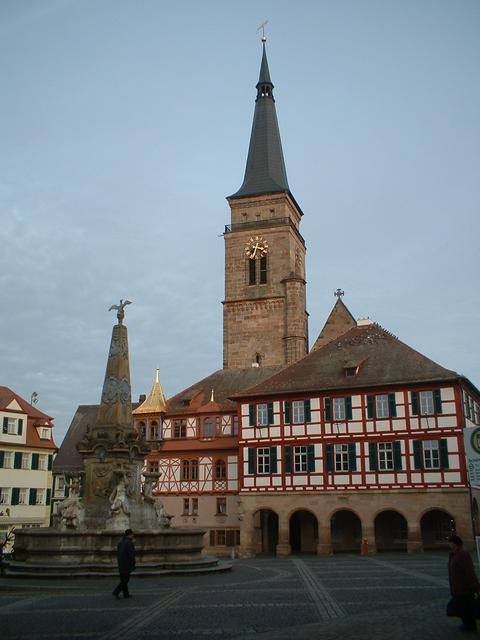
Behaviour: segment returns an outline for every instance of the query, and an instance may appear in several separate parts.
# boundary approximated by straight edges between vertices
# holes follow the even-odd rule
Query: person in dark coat
[[[132,529],[126,529],[123,537],[117,546],[117,557],[120,579],[119,583],[113,592],[113,596],[119,599],[120,590],[123,592],[123,597],[127,598],[131,597],[128,588],[128,584],[131,572],[135,569],[135,558],[134,535]]]
[[[463,541],[458,535],[452,534],[448,538],[450,549],[448,564],[448,569],[450,588],[455,610],[458,612],[457,614],[462,620],[464,630],[469,631],[476,630],[476,624],[474,608],[474,598],[475,594],[480,592],[480,584],[476,575],[471,557],[463,548]]]

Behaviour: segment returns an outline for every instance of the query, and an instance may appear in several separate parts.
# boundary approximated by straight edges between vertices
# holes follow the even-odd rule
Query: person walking
[[[131,597],[129,593],[128,584],[131,572],[135,569],[135,558],[134,535],[132,529],[126,529],[123,537],[117,546],[117,557],[120,582],[114,590],[112,595],[118,599],[121,590],[123,593],[123,597],[127,598]]]
[[[480,584],[476,575],[472,560],[469,554],[463,548],[463,541],[457,534],[451,534],[448,538],[450,549],[448,564],[448,569],[450,588],[452,598],[449,605],[451,611],[450,615],[459,616],[462,620],[462,629],[466,631],[476,631],[476,623],[474,607],[474,600],[475,594],[480,592]]]

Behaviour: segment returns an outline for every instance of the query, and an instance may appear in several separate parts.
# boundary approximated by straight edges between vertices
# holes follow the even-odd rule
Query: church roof
[[[249,397],[312,392],[392,385],[457,381],[462,377],[454,371],[446,369],[410,347],[377,324],[371,323],[354,327],[324,346],[313,351],[299,361],[281,371],[264,382],[234,397]],[[347,375],[347,370],[352,368],[356,369],[355,376]]]
[[[131,413],[134,415],[158,413],[165,413],[167,410],[167,403],[165,397],[159,378],[159,369],[156,370],[156,379],[149,394],[143,403]]]
[[[238,197],[256,195],[265,193],[290,192],[286,172],[273,94],[273,85],[270,75],[264,41],[259,80],[256,86],[257,93],[254,116],[243,184],[237,192],[230,197]]]
[[[355,319],[341,299],[339,294],[338,298],[326,322],[312,348],[313,351],[323,346],[332,340],[338,337],[357,325],[357,323]]]

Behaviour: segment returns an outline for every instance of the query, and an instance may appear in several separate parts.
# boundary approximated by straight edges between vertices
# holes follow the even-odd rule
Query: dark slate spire
[[[232,197],[247,196],[264,193],[281,192],[289,192],[288,184],[273,94],[273,85],[270,76],[265,46],[266,38],[262,38],[263,44],[263,52],[260,71],[259,80],[256,86],[257,93],[254,116],[244,179],[242,186]]]

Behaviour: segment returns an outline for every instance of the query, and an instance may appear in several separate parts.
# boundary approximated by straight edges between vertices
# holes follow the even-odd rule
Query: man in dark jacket
[[[118,599],[121,590],[123,593],[123,597],[127,598],[131,597],[128,589],[128,585],[130,574],[135,568],[135,560],[134,535],[132,529],[126,529],[123,537],[117,546],[117,559],[120,578],[120,582],[114,590],[112,595]]]
[[[469,631],[476,630],[476,623],[474,609],[474,597],[476,593],[480,592],[480,584],[476,575],[471,557],[463,548],[463,542],[459,536],[453,534],[448,537],[449,545],[451,550],[449,556],[448,569],[451,595],[457,615],[462,619],[464,630]]]

